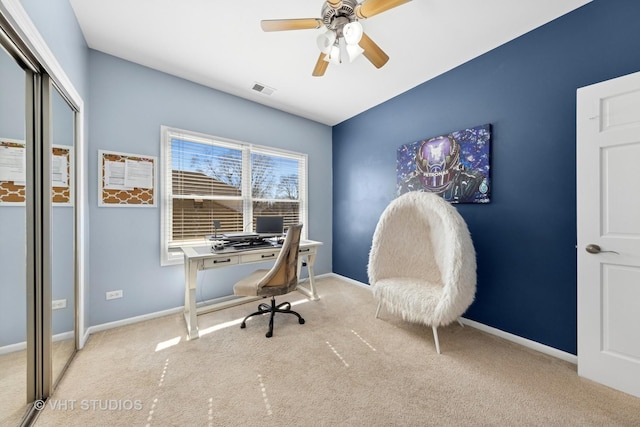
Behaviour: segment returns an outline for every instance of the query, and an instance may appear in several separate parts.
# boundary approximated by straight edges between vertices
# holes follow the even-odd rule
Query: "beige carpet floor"
[[[27,402],[27,354],[26,350],[20,350],[10,353],[0,355],[0,426],[17,426],[25,415],[28,409]],[[73,338],[53,342],[52,349],[52,358],[53,378],[59,378],[69,359],[75,350],[75,343]]]
[[[56,391],[41,412],[36,426],[459,426],[640,426],[640,400],[576,376],[576,366],[476,330],[454,324],[440,330],[441,355],[436,354],[430,328],[407,323],[382,312],[381,319],[374,319],[375,305],[369,290],[329,276],[316,281],[321,300],[313,302],[294,292],[286,297],[307,322],[300,326],[294,316],[280,315],[276,320],[274,337],[266,339],[267,317],[251,319],[244,330],[239,328],[240,319],[257,307],[255,302],[199,316],[201,338],[187,341],[183,317],[177,314],[91,335],[85,348],[78,353]]]

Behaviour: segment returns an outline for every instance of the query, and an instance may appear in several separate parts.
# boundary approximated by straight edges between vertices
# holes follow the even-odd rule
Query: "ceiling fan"
[[[412,0],[364,0],[360,3],[355,0],[326,0],[321,9],[322,18],[282,19],[270,20],[261,20],[261,27],[265,32],[310,29],[317,29],[325,26],[328,30],[318,37],[318,46],[321,51],[313,71],[312,76],[323,76],[330,63],[341,63],[343,58],[347,58],[351,61],[362,54],[377,68],[384,66],[390,57],[370,38],[365,34],[359,20],[366,19],[406,3]]]

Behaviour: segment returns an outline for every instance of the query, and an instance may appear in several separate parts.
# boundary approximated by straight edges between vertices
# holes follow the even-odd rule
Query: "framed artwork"
[[[406,144],[399,147],[397,153],[397,195],[410,191],[425,191],[437,193],[450,203],[488,203],[490,199],[490,152],[491,130],[490,124],[474,127]]]
[[[0,138],[0,205],[11,205],[24,206],[26,202],[26,150],[24,141],[4,138]],[[51,174],[52,200],[53,206],[73,206],[73,155],[73,147],[53,144],[52,148],[51,163]]]
[[[24,141],[4,138],[0,138],[0,204],[5,205],[25,205],[26,197],[26,150]]]
[[[155,207],[157,198],[155,189],[156,175],[156,157],[99,150],[98,167],[98,174],[99,194],[98,205],[102,207]]]
[[[54,206],[73,206],[73,191],[74,185],[71,181],[73,176],[73,147],[61,145],[53,145],[52,150],[52,159],[51,163],[52,175],[51,179],[52,183],[52,199]]]

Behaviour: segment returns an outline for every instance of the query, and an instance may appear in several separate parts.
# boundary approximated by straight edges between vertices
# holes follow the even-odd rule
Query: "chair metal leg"
[[[434,334],[434,339],[436,347],[436,350],[438,354],[441,354],[440,349],[439,341],[438,337],[437,328],[436,326],[432,326],[433,336]]]
[[[269,313],[271,312],[271,307],[267,304],[261,303],[263,304],[260,304],[257,311],[246,316],[243,320],[240,326],[242,328],[246,328],[246,321],[250,318],[254,316]]]
[[[242,328],[246,328],[246,321],[253,316],[265,314],[270,313],[269,326],[268,332],[264,335],[268,338],[273,337],[273,329],[275,313],[286,313],[295,315],[298,319],[298,324],[304,324],[305,320],[301,316],[300,314],[292,310],[291,309],[291,304],[288,302],[284,302],[276,305],[275,297],[272,297],[271,301],[271,305],[265,303],[261,303],[258,307],[258,311],[255,312],[245,317],[240,326]]]
[[[272,337],[273,333],[273,327],[275,311],[272,310],[270,315],[269,326],[269,327],[268,331],[265,336],[268,338]]]
[[[379,314],[381,306],[381,301],[379,301],[375,315],[375,318],[379,318]]]
[[[461,319],[461,317],[459,317],[458,316],[457,321],[461,327],[464,327],[464,325]]]
[[[299,324],[304,324],[305,320],[303,319],[299,313],[290,309],[291,305],[288,301],[283,303],[279,304],[274,311],[275,312],[292,314],[296,316],[297,316]],[[282,308],[285,307],[287,308]]]

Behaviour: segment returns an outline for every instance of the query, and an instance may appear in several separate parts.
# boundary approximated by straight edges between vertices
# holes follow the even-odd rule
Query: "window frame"
[[[307,192],[308,170],[308,159],[307,154],[239,141],[171,127],[162,125],[161,130],[161,159],[160,163],[162,196],[160,201],[161,211],[161,248],[161,266],[183,264],[184,258],[179,246],[196,246],[203,245],[205,241],[196,239],[178,244],[172,244],[173,222],[173,190],[172,139],[179,139],[199,143],[240,150],[242,154],[242,190],[240,196],[216,196],[210,200],[235,200],[240,201],[243,207],[243,230],[248,231],[252,230],[253,210],[253,203],[272,200],[280,203],[284,199],[254,199],[251,190],[251,155],[255,153],[298,160],[298,189],[299,221],[306,225],[308,221],[308,205]],[[307,231],[308,227],[303,227],[301,239],[307,239]],[[176,198],[185,198],[183,195]]]

